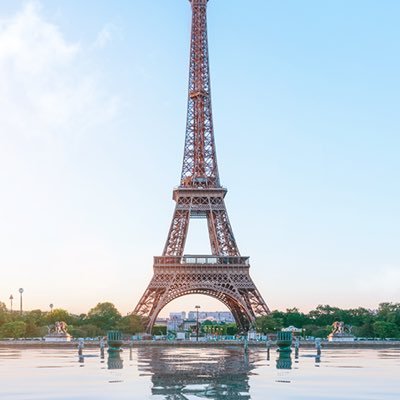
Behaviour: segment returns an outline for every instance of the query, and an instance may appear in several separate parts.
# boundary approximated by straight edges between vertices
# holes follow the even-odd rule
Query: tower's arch
[[[159,314],[169,303],[179,298],[190,295],[202,295],[211,297],[219,301],[227,307],[232,314],[238,327],[239,331],[246,332],[250,327],[249,322],[254,325],[255,319],[254,312],[245,305],[241,305],[239,296],[228,290],[226,291],[213,288],[182,288],[169,293],[163,300],[159,302],[153,312],[148,316],[141,316],[146,318],[146,331],[150,333]]]

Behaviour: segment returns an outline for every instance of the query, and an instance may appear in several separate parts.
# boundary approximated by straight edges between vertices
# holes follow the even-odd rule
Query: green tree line
[[[108,302],[99,303],[85,314],[75,315],[63,309],[55,309],[50,312],[46,312],[39,310],[26,311],[21,314],[17,311],[11,312],[7,310],[5,304],[0,301],[0,338],[19,338],[42,337],[48,333],[48,327],[52,325],[57,321],[63,321],[67,323],[68,327],[68,332],[74,337],[95,337],[105,335],[108,330],[117,329],[128,334],[143,332],[143,326],[141,318],[136,315],[131,315],[123,316],[112,303]]]
[[[270,315],[263,317],[257,318],[257,331],[265,333],[271,333],[281,329],[292,325],[303,330],[305,336],[326,337],[332,330],[332,324],[336,321],[342,321],[346,324],[352,326],[352,332],[356,337],[377,338],[400,338],[400,303],[392,303],[386,302],[380,304],[377,310],[372,310],[360,307],[353,309],[343,309],[326,305],[320,305],[313,310],[307,313],[300,312],[297,308],[288,309],[284,312],[275,310]]]
[[[296,307],[282,311],[274,310],[270,315],[257,318],[256,325],[257,331],[261,333],[272,333],[291,325],[303,329],[304,335],[318,337],[326,337],[332,330],[331,326],[334,321],[341,321],[353,327],[353,334],[359,337],[378,338],[400,338],[400,303],[392,303],[386,302],[379,305],[378,309],[372,310],[360,307],[353,309],[343,309],[326,305],[321,305],[307,313],[300,312]],[[63,309],[55,309],[50,312],[46,312],[39,310],[26,311],[21,314],[16,311],[12,312],[8,311],[5,304],[0,301],[0,338],[15,338],[42,337],[48,333],[47,327],[58,321],[65,321],[68,325],[68,332],[75,337],[94,337],[106,335],[107,330],[117,329],[129,335],[145,331],[142,319],[136,315],[123,316],[112,303],[108,302],[99,303],[85,314],[75,315]],[[237,330],[234,324],[221,324],[219,334],[235,334]],[[205,321],[200,328],[201,332],[208,333],[216,331],[211,322]],[[165,333],[165,327],[155,326],[153,330],[154,334]]]

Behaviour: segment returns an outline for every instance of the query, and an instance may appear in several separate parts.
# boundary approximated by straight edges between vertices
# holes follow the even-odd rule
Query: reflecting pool
[[[85,349],[80,357],[77,350],[61,348],[0,348],[0,400],[93,399],[182,399],[318,399],[379,400],[400,398],[400,349],[324,349],[319,357],[314,349],[301,349],[298,354],[292,353],[290,357],[282,357],[272,349],[249,348],[247,354],[241,347],[194,347],[146,346],[125,350],[112,356],[105,353],[103,357],[98,349]]]

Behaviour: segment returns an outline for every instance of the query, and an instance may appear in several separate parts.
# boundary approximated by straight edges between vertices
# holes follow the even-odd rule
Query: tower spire
[[[181,187],[220,187],[217,163],[213,128],[209,63],[206,8],[208,0],[190,0],[192,8],[192,19],[189,76],[188,100],[186,130],[183,162],[181,178]]]

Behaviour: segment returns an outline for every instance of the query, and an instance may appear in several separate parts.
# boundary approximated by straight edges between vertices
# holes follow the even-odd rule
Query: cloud
[[[104,48],[107,44],[111,42],[115,36],[120,37],[121,37],[121,32],[120,28],[116,25],[112,23],[108,23],[103,26],[103,28],[98,32],[94,45],[99,48]]]
[[[28,3],[22,11],[12,18],[3,22],[0,34],[0,61],[4,66],[4,63],[8,63],[10,67],[19,73],[28,74],[29,78],[40,73],[47,72],[56,65],[68,62],[75,56],[79,49],[79,45],[66,43],[57,27],[41,19],[39,12],[39,7],[37,3]]]
[[[119,97],[109,93],[102,87],[100,74],[94,67],[90,68],[87,53],[80,43],[72,43],[65,38],[57,25],[44,19],[40,12],[40,5],[30,2],[19,13],[1,22],[0,29],[0,122],[1,130],[0,137],[21,136],[48,136],[72,133],[79,134],[95,125],[99,125],[115,117],[119,103]]]

